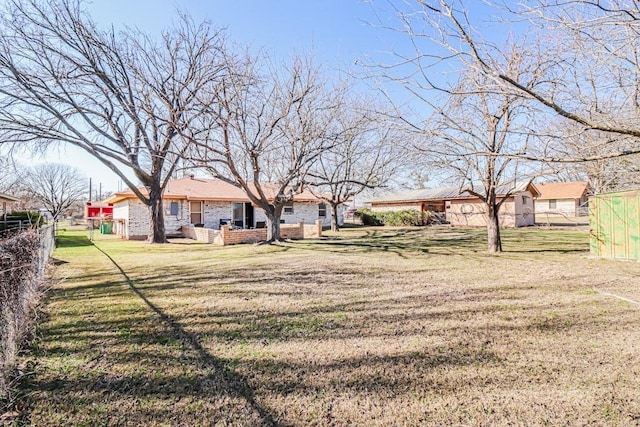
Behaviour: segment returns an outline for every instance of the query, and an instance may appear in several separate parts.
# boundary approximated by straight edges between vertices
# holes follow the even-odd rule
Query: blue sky
[[[230,40],[249,45],[255,49],[263,48],[282,60],[295,53],[313,53],[317,61],[334,70],[346,70],[352,68],[354,63],[365,56],[377,54],[387,50],[399,41],[399,36],[373,27],[365,23],[376,19],[371,4],[355,0],[275,0],[271,1],[243,0],[107,0],[95,0],[87,5],[87,10],[99,26],[131,26],[151,34],[157,34],[176,20],[176,10],[184,11],[193,17],[195,21],[208,20],[218,27],[225,28]],[[117,176],[89,155],[72,146],[51,151],[46,160],[73,164],[94,180],[94,189],[100,181],[104,190],[117,190],[122,186]]]
[[[94,2],[90,7],[91,14],[101,23],[134,26],[149,32],[156,32],[169,25],[174,19],[176,10],[186,11],[197,20],[206,19],[212,22],[215,26],[227,28],[231,39],[275,51],[280,55],[287,55],[296,50],[308,50],[312,48],[324,61],[350,61],[370,51],[373,46],[384,44],[384,39],[392,35],[382,33],[363,22],[374,18],[371,5],[358,0],[287,0],[263,1],[253,0],[184,0],[179,2],[174,0],[111,0]]]
[[[230,40],[249,45],[254,49],[265,49],[277,58],[284,59],[295,53],[313,53],[318,63],[322,63],[332,70],[343,70],[356,69],[355,64],[367,57],[389,61],[388,52],[392,49],[401,49],[409,46],[406,36],[368,24],[376,21],[376,13],[386,21],[390,21],[389,5],[384,0],[372,2],[357,0],[194,0],[95,0],[86,4],[89,13],[99,26],[113,26],[117,28],[124,26],[136,27],[149,34],[156,35],[174,21],[178,10],[188,13],[197,22],[205,19],[210,21],[217,27],[225,28]],[[94,189],[100,181],[104,190],[118,190],[121,186],[118,177],[90,156],[72,146],[50,153],[46,161],[60,161],[73,164],[94,180]],[[403,92],[395,91],[398,96],[406,96]]]

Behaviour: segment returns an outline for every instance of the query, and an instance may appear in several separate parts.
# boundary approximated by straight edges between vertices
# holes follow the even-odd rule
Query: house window
[[[178,209],[179,207],[178,202],[171,202],[170,205],[170,215],[178,216]]]
[[[528,196],[524,195],[522,195],[522,203],[523,205],[527,205],[528,203]]]
[[[326,204],[324,203],[320,203],[318,206],[318,215],[321,219],[322,218],[326,217]]]
[[[190,220],[191,224],[202,224],[203,222],[202,207],[202,202],[198,201],[193,201],[191,202],[190,203]]]
[[[557,200],[555,199],[550,199],[549,202],[549,209],[556,209],[557,207]]]
[[[294,213],[294,211],[293,202],[289,202],[285,204],[284,205],[283,213],[289,215]]]

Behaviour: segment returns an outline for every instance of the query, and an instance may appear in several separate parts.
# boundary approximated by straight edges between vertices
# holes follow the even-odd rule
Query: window
[[[198,201],[193,201],[191,202],[190,203],[190,219],[191,224],[201,224],[203,223],[202,216],[202,202]]]
[[[293,214],[294,212],[293,202],[289,202],[285,204],[284,205],[283,213],[286,214]]]
[[[244,228],[244,203],[232,203],[232,211],[233,223],[234,227],[239,228]]]
[[[549,209],[556,209],[557,207],[557,200],[555,199],[550,199],[549,202]]]
[[[179,207],[178,202],[171,202],[170,205],[170,215],[174,215],[177,216],[179,211],[178,210]]]
[[[326,204],[324,203],[320,203],[318,206],[318,215],[321,219],[322,218],[326,217]]]
[[[528,196],[524,195],[522,195],[522,203],[523,205],[527,205],[528,203]]]

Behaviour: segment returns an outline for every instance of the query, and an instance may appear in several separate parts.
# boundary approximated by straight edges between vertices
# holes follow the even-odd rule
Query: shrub
[[[355,215],[361,219],[363,225],[368,226],[377,226],[384,225],[384,223],[379,216],[377,212],[373,212],[370,208],[361,208],[356,211]]]
[[[0,221],[0,231],[31,228],[41,228],[46,219],[38,212],[30,211],[20,211],[18,212],[14,212],[8,215]]]
[[[374,226],[384,225],[391,226],[418,226],[427,224],[431,215],[430,212],[422,212],[412,209],[396,211],[383,211],[375,212],[367,208],[357,210],[356,215],[361,218],[363,225]]]
[[[35,228],[40,227],[44,224],[45,218],[39,212],[35,211],[19,211],[17,212],[13,212],[7,215],[7,221],[20,221],[24,223],[28,224]]]
[[[424,225],[429,215],[428,212],[422,212],[415,210],[402,210],[398,211],[383,212],[383,220],[385,225],[392,226],[417,226]]]

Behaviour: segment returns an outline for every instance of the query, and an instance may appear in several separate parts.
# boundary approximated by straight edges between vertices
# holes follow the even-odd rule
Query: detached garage
[[[634,190],[621,192],[600,194],[589,199],[590,225],[590,252],[597,256],[608,258],[640,260],[640,190]]]

